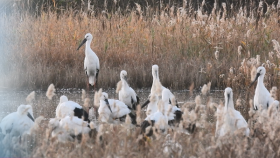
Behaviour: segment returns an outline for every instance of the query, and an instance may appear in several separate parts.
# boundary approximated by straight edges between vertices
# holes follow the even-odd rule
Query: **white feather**
[[[33,113],[33,111],[31,106],[29,105],[21,105],[17,108],[17,112],[15,112],[11,113],[2,119],[1,122],[0,126],[3,134],[7,134],[8,130],[9,131],[11,136],[20,136],[26,133],[30,133],[29,132],[31,128],[34,124],[34,121],[32,120],[27,116],[29,112],[29,114],[33,117],[34,120]]]
[[[225,108],[223,108],[223,113],[222,120],[216,122],[216,130],[216,134],[214,134],[218,137],[221,137],[229,133],[230,134],[235,133],[233,132],[239,129],[244,128],[245,128],[244,135],[249,136],[250,131],[247,123],[243,116],[239,113],[241,112],[235,110],[234,108],[233,99],[233,95],[232,90],[231,88],[227,88],[226,87],[224,97],[225,95]],[[217,111],[219,115],[220,113],[221,115],[221,111]]]

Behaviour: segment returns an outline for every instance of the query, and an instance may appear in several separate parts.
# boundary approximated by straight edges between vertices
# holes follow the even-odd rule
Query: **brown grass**
[[[86,77],[83,70],[84,48],[77,52],[76,49],[86,33],[91,32],[94,38],[91,46],[98,56],[101,64],[99,80],[98,84],[100,88],[110,88],[115,87],[121,70],[125,70],[130,74],[129,82],[132,87],[136,88],[151,87],[152,81],[151,68],[153,64],[159,64],[161,82],[165,86],[175,89],[187,89],[193,82],[196,88],[211,81],[213,87],[220,89],[230,86],[234,89],[244,89],[250,82],[250,68],[258,65],[247,63],[260,54],[260,64],[268,60],[275,65],[267,67],[268,87],[279,86],[278,73],[280,69],[276,66],[280,63],[277,54],[274,50],[272,40],[280,41],[279,36],[280,28],[277,22],[278,16],[277,12],[273,11],[260,18],[256,29],[256,19],[252,18],[253,13],[249,13],[248,17],[243,15],[244,11],[237,13],[232,17],[220,16],[213,11],[209,16],[199,11],[195,13],[190,13],[177,9],[177,15],[163,10],[160,14],[152,16],[142,16],[139,8],[125,15],[117,13],[111,14],[106,12],[97,16],[90,16],[80,11],[67,10],[60,14],[50,11],[44,12],[36,18],[28,13],[22,14],[1,15],[1,21],[0,28],[5,31],[1,32],[1,48],[1,75],[0,88],[35,89],[46,89],[50,82],[59,88],[76,87],[85,88]],[[269,52],[274,51],[273,58],[269,58]],[[214,53],[219,51],[217,60]],[[241,61],[245,61],[242,66]]]

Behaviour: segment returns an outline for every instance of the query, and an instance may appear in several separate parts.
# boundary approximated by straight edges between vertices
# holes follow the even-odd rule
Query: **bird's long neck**
[[[263,83],[264,79],[264,75],[262,75],[258,77],[258,80],[257,87],[264,87],[264,81]]]
[[[92,40],[88,40],[87,42],[86,40],[86,45],[85,54],[86,56],[90,55],[91,51],[92,52],[90,47],[91,41]]]
[[[229,99],[228,97],[225,102],[225,106],[226,110],[230,109],[234,109],[233,99],[231,95]]]
[[[122,84],[122,88],[126,89],[126,88],[130,87],[129,86],[126,80],[122,78],[121,77]]]

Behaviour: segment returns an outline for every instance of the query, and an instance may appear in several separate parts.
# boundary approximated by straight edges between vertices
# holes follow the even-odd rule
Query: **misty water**
[[[82,97],[82,89],[78,89],[72,88],[74,89],[60,89],[56,91],[56,95],[50,101],[46,96],[46,91],[35,91],[35,99],[32,103],[34,117],[36,118],[41,115],[46,118],[50,118],[55,117],[55,110],[59,102],[59,97],[62,95],[67,95],[68,99],[76,102],[81,105],[83,105]],[[10,91],[0,90],[0,120],[8,114],[16,111],[18,106],[21,104],[27,104],[25,99],[31,91]],[[195,96],[201,94],[197,90],[192,96],[189,90],[178,90],[173,92],[177,99],[179,106],[186,102],[191,102],[195,100]],[[135,91],[140,99],[140,104],[143,104],[147,99],[151,89],[140,89]],[[223,100],[224,96],[223,95],[223,91],[216,90],[209,93],[206,98],[212,97],[214,102],[219,103],[220,100]],[[115,89],[111,89],[109,90],[104,90],[104,92],[107,92],[110,98],[118,99],[118,95],[115,91]],[[90,106],[93,106],[94,91],[90,91],[89,96],[91,100]]]

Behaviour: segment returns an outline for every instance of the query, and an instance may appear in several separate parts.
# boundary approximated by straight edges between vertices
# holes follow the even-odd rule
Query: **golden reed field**
[[[213,10],[209,15],[200,10],[195,11],[191,8],[176,8],[162,9],[160,13],[152,15],[142,15],[142,8],[136,5],[135,9],[124,15],[118,12],[94,14],[69,9],[59,13],[51,10],[43,11],[37,16],[31,15],[27,12],[19,12],[15,11],[9,14],[1,14],[1,21],[0,25],[1,31],[1,80],[0,88],[31,89],[46,89],[50,82],[61,88],[74,87],[85,88],[86,77],[83,69],[84,47],[78,51],[76,50],[86,33],[90,32],[93,36],[91,47],[100,59],[100,69],[99,84],[100,88],[110,88],[115,87],[121,70],[126,70],[132,87],[137,88],[150,87],[152,82],[151,69],[153,64],[159,65],[162,84],[173,89],[187,89],[193,82],[196,89],[206,83],[211,82],[213,87],[220,89],[229,86],[236,88],[241,86],[242,89],[250,83],[250,75],[252,68],[265,63],[269,77],[268,87],[278,86],[279,82],[277,78],[279,69],[278,65],[279,49],[278,44],[280,31],[278,14],[274,5],[257,19],[254,10],[250,12],[241,8],[233,14],[230,10]],[[232,15],[227,15],[228,11]]]
[[[127,70],[130,86],[135,89],[150,88],[152,83],[152,65],[158,64],[161,84],[173,90],[200,90],[203,85],[209,83],[207,88],[202,88],[202,94],[185,103],[180,107],[183,112],[183,119],[179,125],[174,127],[168,127],[164,133],[157,131],[151,138],[141,134],[138,126],[131,126],[129,118],[123,123],[108,124],[96,123],[91,124],[92,133],[84,135],[81,140],[61,142],[51,136],[51,129],[48,125],[48,119],[45,114],[56,110],[54,106],[44,109],[41,116],[36,119],[30,135],[23,136],[20,143],[16,140],[2,140],[0,144],[0,157],[104,157],[108,158],[121,157],[266,157],[280,157],[280,131],[280,112],[273,106],[267,110],[254,111],[252,105],[255,86],[249,87],[256,74],[256,69],[262,65],[267,69],[264,82],[274,99],[279,99],[279,90],[271,87],[279,87],[280,67],[279,63],[280,53],[280,31],[279,16],[280,2],[269,5],[264,12],[263,6],[264,2],[254,8],[247,6],[237,9],[232,9],[231,4],[222,3],[220,9],[214,8],[209,12],[203,9],[204,2],[198,8],[169,6],[158,10],[154,14],[149,14],[149,8],[144,8],[137,4],[125,14],[118,10],[111,12],[102,11],[96,14],[94,8],[87,12],[83,10],[68,9],[57,11],[51,6],[35,15],[27,11],[19,11],[15,9],[8,13],[0,13],[0,49],[1,53],[0,64],[0,88],[6,90],[23,90],[46,89],[52,83],[58,88],[86,88],[86,76],[83,70],[83,63],[85,55],[83,46],[79,51],[76,50],[86,33],[91,33],[93,37],[91,47],[100,59],[100,72],[98,84],[98,88],[115,88],[117,83],[120,79],[120,70]],[[248,123],[250,130],[249,138],[243,135],[243,128],[221,138],[215,137],[216,123],[219,118],[217,111],[225,103],[214,101],[208,90],[224,90],[227,86],[233,89],[235,108],[240,111]],[[138,109],[138,125],[145,119],[145,112]],[[194,131],[189,132],[189,126],[196,124]]]

